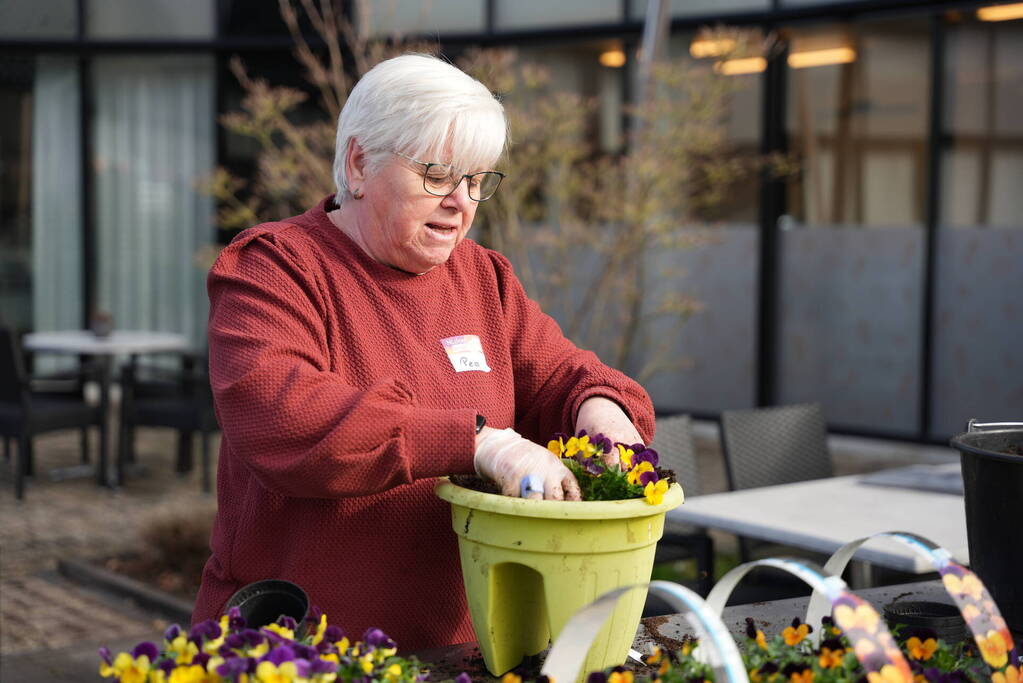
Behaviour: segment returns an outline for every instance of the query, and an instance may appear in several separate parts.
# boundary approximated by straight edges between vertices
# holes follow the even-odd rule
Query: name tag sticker
[[[461,335],[440,340],[456,373],[457,372],[474,371],[490,372],[491,368],[487,364],[480,339],[475,335]]]

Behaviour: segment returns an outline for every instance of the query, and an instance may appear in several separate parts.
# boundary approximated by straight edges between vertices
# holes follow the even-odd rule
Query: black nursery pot
[[[967,639],[969,635],[967,626],[957,606],[952,604],[926,601],[897,601],[884,606],[884,617],[890,628],[900,625],[904,627],[903,638],[914,628],[926,628],[934,631],[940,639],[951,645]]]
[[[1023,633],[1023,583],[1020,579],[1020,571],[1023,566],[1023,544],[1018,541],[1015,525],[1023,516],[1023,423],[1000,423],[980,424],[971,419],[967,432],[953,437],[951,443],[961,454],[967,534],[971,568],[985,584],[1011,629]]]
[[[275,622],[282,615],[293,618],[300,626],[308,613],[309,603],[308,596],[302,588],[291,582],[283,580],[262,580],[250,584],[240,589],[228,600],[225,610],[235,607],[239,608],[248,628],[257,629]]]

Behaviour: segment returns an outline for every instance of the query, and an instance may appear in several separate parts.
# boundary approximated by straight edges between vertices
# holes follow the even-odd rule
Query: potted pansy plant
[[[578,433],[573,436],[556,433],[547,446],[574,474],[580,486],[583,501],[528,500],[479,490],[469,478],[440,479],[435,492],[451,504],[453,529],[458,536],[462,571],[472,620],[484,661],[491,674],[501,675],[518,665],[523,658],[543,651],[575,612],[610,590],[649,582],[657,543],[662,536],[665,513],[683,502],[683,493],[672,472],[660,468],[658,453],[642,444],[614,444],[601,434]],[[644,590],[635,590],[622,597],[589,651],[584,670],[598,670],[625,660],[647,596]],[[605,455],[617,450],[619,465],[606,465]]]

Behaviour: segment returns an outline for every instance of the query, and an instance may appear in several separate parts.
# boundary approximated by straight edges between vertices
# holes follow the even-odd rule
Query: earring
[[[354,199],[359,200],[363,198],[364,194],[361,188],[356,188],[352,190],[352,195]]]

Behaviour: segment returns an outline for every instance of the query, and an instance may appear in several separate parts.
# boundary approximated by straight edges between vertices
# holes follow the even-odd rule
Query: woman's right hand
[[[555,500],[581,500],[581,493],[577,482],[570,470],[561,463],[559,458],[548,450],[522,437],[512,429],[497,430],[485,427],[477,437],[474,459],[474,466],[477,474],[493,481],[498,485],[503,495],[519,497],[523,480],[531,474],[543,481],[543,494],[538,492],[527,495],[528,498]]]

